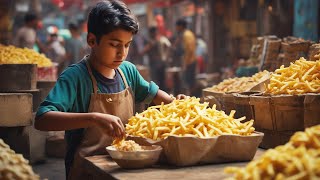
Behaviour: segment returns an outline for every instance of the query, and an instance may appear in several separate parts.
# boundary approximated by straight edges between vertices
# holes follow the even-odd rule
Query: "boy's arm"
[[[156,105],[160,105],[163,101],[165,105],[166,104],[167,104],[172,102],[173,100],[173,99],[170,95],[163,91],[159,89],[156,95],[153,100],[153,103]]]
[[[107,114],[99,113],[71,113],[54,111],[50,111],[40,116],[35,118],[35,128],[39,130],[46,131],[57,131],[77,129],[83,128],[87,128],[92,126],[96,126],[100,128],[103,132],[112,136],[121,137],[124,135],[125,128],[121,121],[119,117]]]
[[[153,100],[153,103],[156,105],[160,105],[163,101],[165,105],[166,104],[167,104],[172,102],[174,98],[173,99],[170,95],[163,91],[159,89],[156,95]],[[178,95],[177,95],[176,99],[186,99],[187,97],[186,95],[180,94]]]

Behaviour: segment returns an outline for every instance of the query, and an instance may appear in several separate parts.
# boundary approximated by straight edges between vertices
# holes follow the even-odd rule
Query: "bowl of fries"
[[[157,145],[147,146],[141,146],[134,142],[135,141],[128,140],[130,141],[124,141],[124,140],[120,142],[107,147],[106,148],[107,151],[115,162],[122,168],[127,169],[136,169],[150,167],[158,162],[162,149],[162,147]]]

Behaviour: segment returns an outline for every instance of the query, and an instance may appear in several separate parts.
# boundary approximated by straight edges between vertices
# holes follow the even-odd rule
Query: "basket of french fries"
[[[262,71],[250,77],[243,77],[237,78],[239,77],[227,79],[218,84],[208,88],[204,89],[203,90],[203,97],[206,102],[212,102],[212,101],[212,99],[215,100],[213,102],[217,102],[217,109],[225,111],[226,113],[230,113],[231,110],[235,109],[235,105],[234,98],[232,94],[232,93],[255,92],[260,92],[264,90],[266,88],[262,85],[267,81],[268,81],[270,77],[270,73],[267,71]],[[213,98],[212,97],[216,98],[214,99]]]
[[[230,179],[236,180],[267,179],[280,179],[278,180],[287,179],[295,180],[310,179],[308,180],[320,179],[320,125],[305,129],[307,130],[303,132],[296,132],[291,138],[289,142],[284,145],[276,147],[275,149],[270,149],[264,153],[261,157],[255,160],[250,162],[247,166],[243,168],[235,167],[227,167],[225,170],[226,173],[230,173],[234,175]]]
[[[303,58],[301,58],[292,63],[287,67],[282,66],[274,72],[271,76],[269,84],[266,85],[266,90],[264,94],[260,96],[250,96],[250,103],[253,107],[254,111],[255,127],[259,129],[278,130],[278,131],[303,130],[305,126],[304,123],[304,118],[306,103],[310,104],[313,98],[306,102],[306,96],[310,96],[310,93],[315,94],[319,94],[320,90],[320,60],[316,61],[308,61]]]
[[[184,100],[175,100],[171,103],[166,105],[162,104],[157,106],[150,107],[145,111],[130,118],[125,130],[129,136],[128,138],[142,145],[158,145],[162,146],[165,159],[169,163],[178,166],[187,166],[201,164],[242,161],[251,160],[254,156],[258,146],[263,139],[263,133],[256,132],[253,126],[254,121],[250,120],[244,123],[240,122],[246,119],[245,117],[234,119],[235,111],[231,111],[230,115],[218,110],[214,107],[208,107],[208,103],[201,103],[199,98],[192,97]]]

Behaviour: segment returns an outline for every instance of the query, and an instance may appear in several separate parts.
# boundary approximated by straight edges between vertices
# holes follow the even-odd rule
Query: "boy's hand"
[[[116,116],[108,114],[99,113],[95,113],[94,124],[95,125],[100,128],[103,132],[113,137],[121,138],[125,136],[125,128],[120,118]]]

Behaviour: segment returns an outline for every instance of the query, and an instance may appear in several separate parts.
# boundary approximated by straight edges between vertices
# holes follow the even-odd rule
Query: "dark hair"
[[[27,23],[38,19],[38,16],[34,13],[30,12],[26,14],[24,18],[25,23]]]
[[[79,29],[79,25],[73,22],[69,23],[68,26],[69,30],[78,30]]]
[[[176,25],[178,26],[182,26],[183,28],[187,28],[187,21],[184,19],[180,19],[176,21]]]
[[[122,29],[130,31],[135,35],[137,33],[139,28],[137,19],[131,12],[129,8],[122,1],[116,0],[108,0],[97,3],[95,7],[91,10],[88,16],[88,33],[93,33],[97,39],[97,43],[99,43],[100,38],[104,35],[109,33],[117,29]]]

